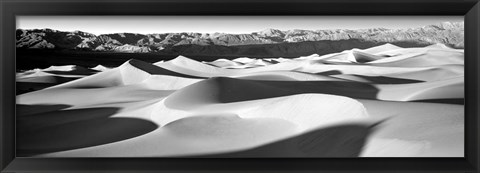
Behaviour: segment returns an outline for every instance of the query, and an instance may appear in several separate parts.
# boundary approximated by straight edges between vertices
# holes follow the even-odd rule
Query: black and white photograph
[[[290,158],[419,157],[465,157],[465,121],[464,16],[177,16],[60,16],[18,15],[16,19],[16,157],[61,158],[89,157],[228,158]]]

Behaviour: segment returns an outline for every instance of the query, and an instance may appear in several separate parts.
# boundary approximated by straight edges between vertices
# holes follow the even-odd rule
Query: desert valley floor
[[[245,57],[232,60],[221,59],[211,62],[199,62],[182,55],[172,60],[150,63],[132,59],[115,68],[108,68],[100,65],[94,68],[86,68],[74,65],[56,66],[17,73],[17,85],[27,88],[46,86],[50,87],[17,95],[17,156],[52,157],[464,157],[464,49],[453,49],[440,44],[417,48],[403,48],[389,44],[365,49],[354,49],[322,56],[314,55],[290,59],[280,58],[256,59]]]

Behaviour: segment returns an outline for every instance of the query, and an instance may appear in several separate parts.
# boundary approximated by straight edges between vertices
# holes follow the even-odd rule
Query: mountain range
[[[378,28],[353,30],[347,29],[315,30],[302,30],[298,29],[283,31],[275,29],[267,29],[262,31],[245,34],[211,33],[172,33],[150,34],[121,33],[94,35],[90,33],[79,31],[68,32],[49,29],[16,29],[16,47],[20,49],[58,49],[118,52],[133,53],[142,53],[159,52],[173,54],[224,55],[252,55],[279,56],[307,55],[314,53],[321,53],[325,49],[341,47],[348,49],[355,47],[362,48],[362,44],[368,47],[385,43],[397,43],[407,47],[418,45],[444,44],[453,48],[464,48],[464,22],[444,22],[438,24],[415,28],[403,29],[394,29]]]

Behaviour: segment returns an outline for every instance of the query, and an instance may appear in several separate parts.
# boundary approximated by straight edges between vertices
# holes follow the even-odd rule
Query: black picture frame
[[[381,172],[478,172],[480,167],[478,138],[480,125],[478,116],[479,94],[479,75],[478,71],[480,54],[479,46],[480,18],[480,5],[477,0],[229,0],[207,0],[201,1],[187,0],[49,0],[0,0],[1,17],[0,76],[0,128],[0,171],[5,172],[108,172],[114,171],[129,172],[283,172],[368,172],[372,171]],[[466,129],[465,158],[344,158],[332,159],[328,158],[308,159],[233,159],[198,158],[63,158],[15,158],[15,20],[16,15],[253,15],[406,15],[465,15],[465,97]]]

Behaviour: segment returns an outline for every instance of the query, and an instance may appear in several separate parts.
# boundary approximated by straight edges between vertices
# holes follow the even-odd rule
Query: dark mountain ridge
[[[294,30],[282,31],[275,29],[268,29],[258,32],[247,34],[207,33],[174,33],[152,34],[121,33],[96,35],[80,31],[67,32],[48,29],[40,29],[26,30],[18,29],[16,33],[16,48],[41,49],[76,49],[96,51],[129,52],[128,53],[168,52],[175,51],[190,46],[195,47],[194,49],[210,50],[212,54],[219,51],[222,52],[224,46],[230,47],[235,46],[268,45],[268,47],[277,48],[279,47],[270,45],[299,45],[286,43],[299,43],[306,42],[313,43],[323,41],[357,40],[369,42],[386,42],[390,43],[401,42],[415,42],[421,44],[433,44],[440,43],[455,48],[463,48],[464,44],[464,22],[443,22],[443,23],[416,28],[404,29],[391,29],[379,28],[352,30],[345,29],[325,30]],[[196,48],[200,46],[207,46],[202,48]],[[267,50],[270,52],[276,52],[273,50]]]

